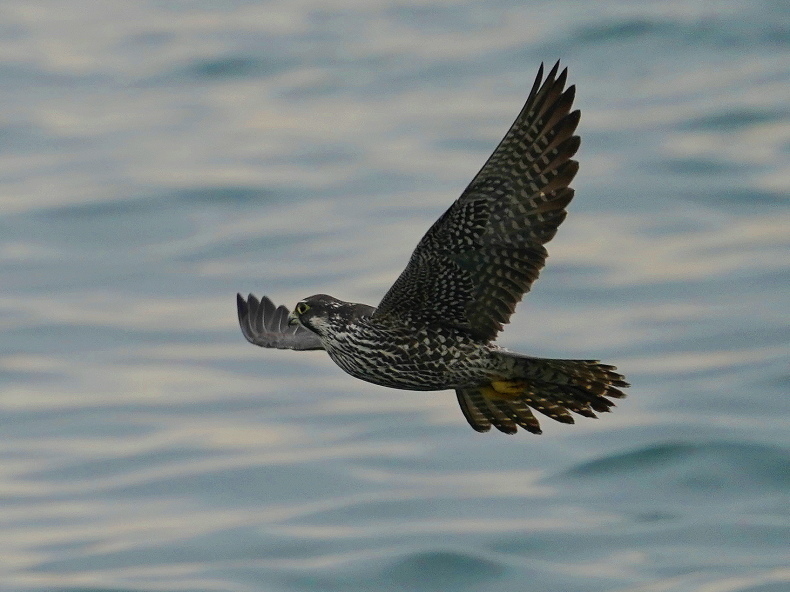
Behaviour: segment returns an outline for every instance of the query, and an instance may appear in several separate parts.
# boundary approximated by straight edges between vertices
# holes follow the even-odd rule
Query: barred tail
[[[626,397],[620,389],[629,386],[622,375],[618,374],[614,366],[606,365],[594,360],[567,360],[535,358],[503,351],[508,364],[513,367],[518,378],[493,380],[490,385],[460,389],[456,391],[460,407],[470,425],[478,432],[489,431],[492,425],[500,431],[509,434],[516,433],[518,426],[532,433],[541,434],[539,422],[532,413],[533,409],[559,422],[572,424],[574,419],[570,412],[586,417],[597,418],[596,412],[608,412],[615,404],[608,399]]]

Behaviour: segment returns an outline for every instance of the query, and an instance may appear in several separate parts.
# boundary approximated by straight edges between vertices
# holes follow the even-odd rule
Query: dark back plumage
[[[575,91],[573,85],[565,90],[566,70],[557,75],[559,61],[543,81],[543,66],[539,71],[525,106],[497,148],[460,197],[429,230],[417,246],[406,268],[384,297],[374,316],[383,320],[405,318],[421,323],[438,323],[463,329],[479,341],[490,342],[508,321],[516,306],[538,276],[547,256],[544,244],[551,240],[566,215],[565,208],[574,195],[569,185],[578,170],[578,163],[571,159],[579,147],[580,140],[574,133],[580,118],[580,111],[570,111]]]

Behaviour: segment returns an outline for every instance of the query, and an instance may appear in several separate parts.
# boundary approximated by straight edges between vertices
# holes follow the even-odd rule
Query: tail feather
[[[501,411],[510,417],[510,418],[515,425],[512,426],[512,434],[517,431],[516,425],[520,426],[524,429],[532,433],[538,434],[542,433],[539,423],[528,406],[524,401],[518,401],[510,402],[499,400],[493,401]]]
[[[487,397],[481,389],[477,388],[456,390],[459,405],[470,426],[478,432],[488,432],[493,424],[502,433],[512,434],[516,433],[519,426],[528,431],[535,434],[542,433],[539,423],[525,401],[520,400],[510,401],[503,401]]]
[[[459,389],[456,391],[459,405],[463,414],[467,421],[473,429],[479,432],[486,432],[490,430],[492,423],[491,414],[488,410],[488,404],[479,389]]]
[[[460,407],[469,424],[478,432],[489,431],[492,425],[501,432],[512,434],[520,427],[534,434],[541,434],[539,423],[532,412],[532,408],[555,421],[571,424],[575,422],[571,412],[585,417],[596,418],[596,413],[609,412],[615,403],[610,400],[626,397],[620,389],[630,386],[614,367],[594,360],[565,360],[534,358],[508,352],[502,352],[518,378],[507,380],[508,392],[504,394],[487,385],[460,389],[456,391]]]

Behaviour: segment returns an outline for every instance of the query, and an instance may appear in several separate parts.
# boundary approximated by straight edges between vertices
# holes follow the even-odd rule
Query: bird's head
[[[346,302],[324,294],[318,294],[301,300],[290,314],[288,318],[288,323],[301,325],[322,337],[326,337],[341,332],[360,317],[368,316],[374,312],[375,308],[366,305]]]

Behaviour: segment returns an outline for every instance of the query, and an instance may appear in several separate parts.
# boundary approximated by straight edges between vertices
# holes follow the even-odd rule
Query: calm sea
[[[790,590],[790,163],[790,9],[780,0],[553,1],[469,0],[47,1],[5,0],[0,15],[0,592],[304,592],[308,591],[779,592]],[[634,385],[613,414],[569,426],[544,422],[544,435],[477,434],[467,426],[451,392],[417,393],[381,388],[348,378],[321,352],[266,351],[246,344],[236,324],[235,292],[265,294],[286,305],[317,291],[375,305],[400,271],[421,235],[463,189],[516,116],[541,62],[567,65],[582,115],[577,193],[544,272],[499,343],[538,356],[599,358],[618,365]]]

